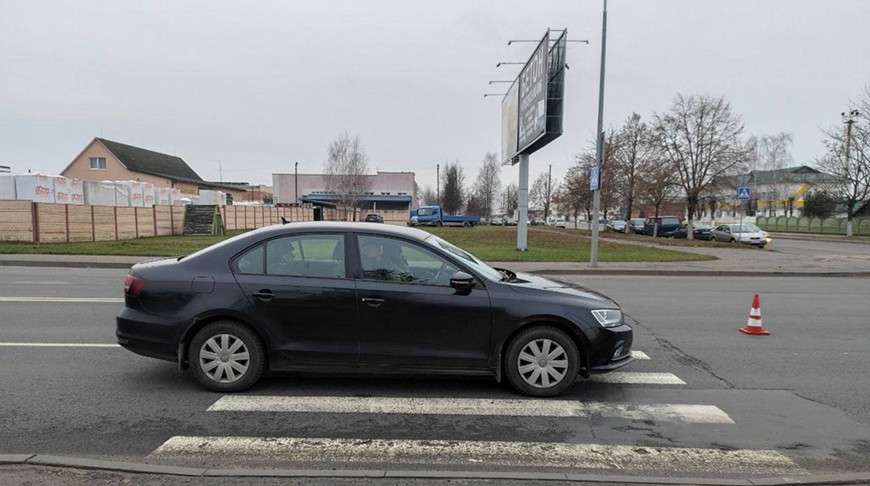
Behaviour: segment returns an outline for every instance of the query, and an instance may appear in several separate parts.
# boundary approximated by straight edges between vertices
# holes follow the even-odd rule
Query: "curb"
[[[0,465],[35,465],[40,466],[111,471],[131,473],[194,477],[281,477],[304,478],[314,477],[355,478],[469,479],[533,480],[608,483],[728,486],[755,486],[857,484],[870,483],[870,473],[796,476],[769,478],[731,479],[660,477],[590,474],[478,471],[461,471],[345,470],[265,469],[212,469],[100,460],[48,455],[0,454]]]
[[[703,277],[717,276],[730,277],[812,277],[835,278],[859,278],[870,277],[870,271],[854,272],[802,272],[780,271],[718,270],[655,270],[633,269],[542,269],[528,271],[528,273],[543,275],[565,276],[578,275],[605,275],[622,276],[626,275],[645,276],[670,276]],[[40,267],[73,268],[130,269],[135,263],[110,262],[61,261],[57,262],[36,260],[0,260],[0,266]],[[151,257],[142,257],[144,261]]]

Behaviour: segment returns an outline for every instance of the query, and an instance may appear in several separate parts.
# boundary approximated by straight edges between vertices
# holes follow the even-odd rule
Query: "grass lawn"
[[[473,228],[428,228],[431,232],[469,251],[485,261],[574,261],[583,262],[589,260],[590,240],[577,231],[557,231],[551,228],[529,228],[529,252],[516,252],[516,228],[482,226]],[[0,254],[64,254],[154,256],[172,256],[189,254],[226,238],[218,236],[162,236],[118,241],[34,244],[30,243],[0,242]],[[715,257],[652,247],[601,241],[599,245],[599,262],[664,261],[691,261],[715,259]]]

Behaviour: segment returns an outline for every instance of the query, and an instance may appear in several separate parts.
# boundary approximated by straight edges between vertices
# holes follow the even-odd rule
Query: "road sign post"
[[[745,211],[746,213],[745,203],[751,200],[751,188],[747,186],[741,186],[737,188],[736,198],[741,204],[740,221],[738,231],[737,243],[739,243],[742,235],[742,223]]]

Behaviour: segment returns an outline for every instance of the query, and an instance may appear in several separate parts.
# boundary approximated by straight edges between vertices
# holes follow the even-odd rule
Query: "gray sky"
[[[570,39],[591,39],[590,45],[574,44],[569,47],[564,135],[531,156],[531,179],[552,162],[554,175],[562,176],[571,164],[571,155],[589,144],[596,121],[602,1],[307,1],[91,1],[63,2],[0,0],[0,165],[11,165],[16,172],[58,173],[96,136],[181,156],[205,179],[218,180],[218,159],[223,163],[223,179],[270,184],[272,172],[293,172],[293,161],[300,161],[300,172],[320,172],[329,141],[344,130],[360,135],[370,154],[372,169],[416,171],[419,186],[434,185],[435,164],[458,158],[471,182],[486,151],[500,151],[500,98],[482,98],[484,92],[503,92],[504,86],[486,86],[489,80],[514,78],[518,66],[495,68],[497,60],[527,60],[534,44],[505,45],[509,39],[539,39],[547,28],[568,28]],[[870,82],[870,1],[650,0],[610,0],[605,121],[615,126],[636,110],[648,120],[654,111],[666,111],[676,92],[724,94],[744,120],[748,134],[793,132],[795,162],[808,163],[822,152],[820,127],[838,124],[849,99]],[[502,174],[504,181],[516,180],[517,169],[507,167]]]

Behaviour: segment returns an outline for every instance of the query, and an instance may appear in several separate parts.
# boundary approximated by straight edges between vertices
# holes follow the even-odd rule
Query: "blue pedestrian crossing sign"
[[[744,186],[737,188],[737,201],[743,202],[750,201],[751,197],[751,188]]]
[[[594,191],[599,189],[599,167],[590,167],[590,191]]]

